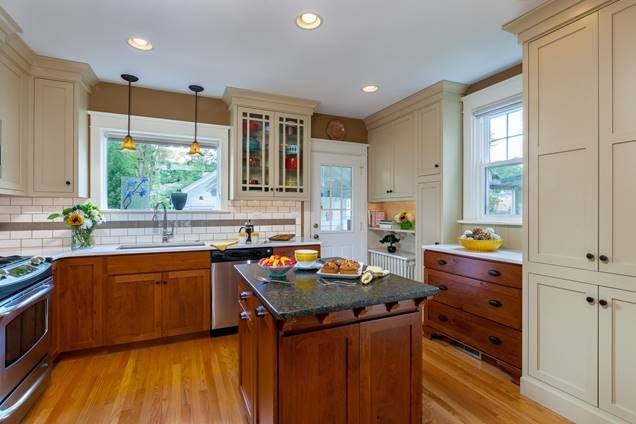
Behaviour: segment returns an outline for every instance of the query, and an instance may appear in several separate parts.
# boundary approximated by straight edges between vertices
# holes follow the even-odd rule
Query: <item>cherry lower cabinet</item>
[[[312,317],[303,317],[290,324],[286,321],[277,321],[260,302],[239,276],[239,301],[241,318],[239,328],[240,382],[241,392],[250,422],[262,424],[271,423],[374,423],[378,422],[421,423],[421,312],[413,305],[404,313],[387,313],[384,305],[380,306],[383,311],[374,319],[358,322],[354,319],[340,325],[333,322],[324,326]],[[371,309],[369,315],[376,313]]]

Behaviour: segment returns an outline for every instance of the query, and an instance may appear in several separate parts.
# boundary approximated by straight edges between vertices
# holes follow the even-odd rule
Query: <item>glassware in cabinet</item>
[[[278,161],[277,192],[282,193],[301,194],[305,191],[304,183],[305,181],[303,169],[304,142],[305,136],[305,119],[300,117],[278,116]]]
[[[270,153],[271,131],[271,114],[247,111],[241,111],[241,183],[240,188],[243,193],[268,193],[271,191],[270,180]]]

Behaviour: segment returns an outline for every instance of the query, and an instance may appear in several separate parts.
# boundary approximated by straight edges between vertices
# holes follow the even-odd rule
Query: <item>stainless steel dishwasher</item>
[[[212,296],[211,303],[211,335],[214,336],[236,332],[238,324],[238,313],[237,284],[234,265],[241,263],[251,263],[270,256],[274,253],[272,247],[255,247],[253,248],[242,248],[230,249],[223,251],[212,251],[211,280],[211,290]]]

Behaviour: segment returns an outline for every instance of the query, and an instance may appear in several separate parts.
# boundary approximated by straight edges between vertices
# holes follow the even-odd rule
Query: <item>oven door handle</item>
[[[49,371],[45,371],[36,380],[24,393],[14,404],[5,409],[0,409],[0,422],[3,422],[8,419],[27,402],[46,380]],[[49,366],[48,362],[44,362],[38,366],[46,370]]]
[[[32,291],[25,294],[24,297],[21,297],[10,303],[0,307],[0,319],[28,306],[49,293],[53,290],[53,284],[43,284],[43,285]]]

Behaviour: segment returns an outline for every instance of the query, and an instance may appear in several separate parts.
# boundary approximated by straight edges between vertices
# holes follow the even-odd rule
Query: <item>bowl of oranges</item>
[[[285,277],[288,271],[293,268],[296,263],[296,260],[283,255],[274,255],[267,258],[262,259],[257,263],[260,267],[268,271],[270,278],[281,278]]]

